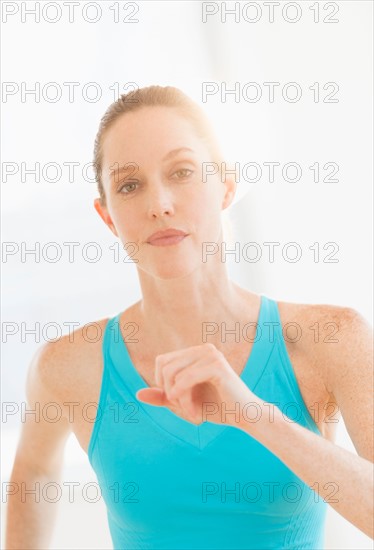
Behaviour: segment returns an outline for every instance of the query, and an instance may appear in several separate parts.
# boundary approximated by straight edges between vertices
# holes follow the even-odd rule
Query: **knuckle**
[[[210,342],[206,342],[205,344],[204,342],[204,345],[207,350],[212,350],[210,351],[216,350],[216,349],[215,345]]]
[[[156,367],[159,366],[159,367],[163,365],[164,363],[164,358],[162,354],[155,356],[155,363]]]
[[[210,343],[205,343],[207,344],[204,344],[206,351],[213,359],[216,357],[220,357],[221,353],[214,344]]]
[[[174,387],[179,387],[183,379],[183,373],[181,372],[179,372],[175,375],[174,380]]]

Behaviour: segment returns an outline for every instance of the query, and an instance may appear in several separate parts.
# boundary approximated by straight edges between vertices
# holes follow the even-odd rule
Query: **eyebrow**
[[[163,157],[162,162],[164,162],[173,158],[179,154],[179,153],[184,152],[194,153],[195,152],[191,149],[187,147],[182,147],[170,151]],[[130,166],[123,166],[117,169],[114,169],[110,171],[110,176],[111,180],[112,178],[115,174],[119,175],[118,174],[129,171],[134,169],[134,163],[129,162],[125,164],[130,164]]]
[[[174,157],[181,152],[190,152],[194,153],[195,152],[191,149],[187,147],[183,147],[179,148],[172,150],[168,153],[165,156],[162,160],[163,161],[169,160],[169,159]]]

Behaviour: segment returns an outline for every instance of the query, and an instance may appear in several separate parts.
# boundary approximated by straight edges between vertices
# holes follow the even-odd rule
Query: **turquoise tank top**
[[[133,365],[119,327],[120,313],[107,322],[103,340],[104,365],[98,407],[88,450],[88,458],[95,472],[107,510],[107,518],[114,549],[240,549],[315,550],[324,548],[324,531],[327,503],[271,452],[254,438],[236,427],[204,422],[198,426],[179,417],[167,408],[148,405],[137,400],[135,396],[139,389],[149,387]],[[259,398],[277,406],[287,418],[321,435],[302,398],[284,341],[277,302],[261,294],[261,306],[251,353],[240,377]],[[252,410],[248,418],[256,417]]]

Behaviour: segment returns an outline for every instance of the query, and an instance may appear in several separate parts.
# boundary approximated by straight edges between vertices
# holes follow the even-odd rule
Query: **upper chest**
[[[284,342],[296,382],[299,388],[303,401],[323,436],[327,439],[334,440],[336,430],[337,406],[331,395],[327,391],[315,365],[315,355],[311,350],[308,332],[301,330],[306,336],[295,343],[284,338]],[[83,404],[90,402],[95,403],[99,402],[103,371],[102,346],[100,342],[91,356],[89,374],[79,383],[75,385],[74,392],[75,398]],[[127,349],[133,366],[149,387],[156,386],[155,375],[155,355],[147,346],[141,347],[128,345]],[[255,343],[242,340],[237,343],[228,343],[220,349],[233,370],[240,376],[246,364]],[[93,422],[85,422],[84,415],[77,414],[75,419],[73,429],[82,447],[87,450],[93,427]],[[286,305],[280,304],[279,309],[282,326],[291,318],[295,319],[295,313],[291,314]],[[298,318],[301,327],[307,328],[308,319]]]
[[[322,380],[314,366],[313,359],[306,351],[302,345],[296,345],[284,339],[285,347],[294,376],[304,402],[313,419],[324,437],[333,441],[335,432],[338,409],[333,397],[328,393]],[[239,377],[242,373],[253,350],[254,343],[240,342],[233,345],[222,346],[221,350],[230,365]],[[140,349],[130,348],[129,353],[132,364],[149,387],[156,387],[154,359],[142,354]],[[284,364],[278,368],[286,368]]]

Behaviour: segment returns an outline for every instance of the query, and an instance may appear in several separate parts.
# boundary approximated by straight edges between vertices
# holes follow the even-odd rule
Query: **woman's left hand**
[[[136,397],[141,401],[148,404],[167,407],[176,414],[193,423],[198,424],[207,421],[218,424],[225,424],[239,427],[238,423],[243,423],[243,407],[249,403],[254,403],[261,407],[263,402],[253,393],[229,364],[222,353],[211,343],[194,346],[156,356],[155,372],[156,388],[143,388],[137,392]]]

